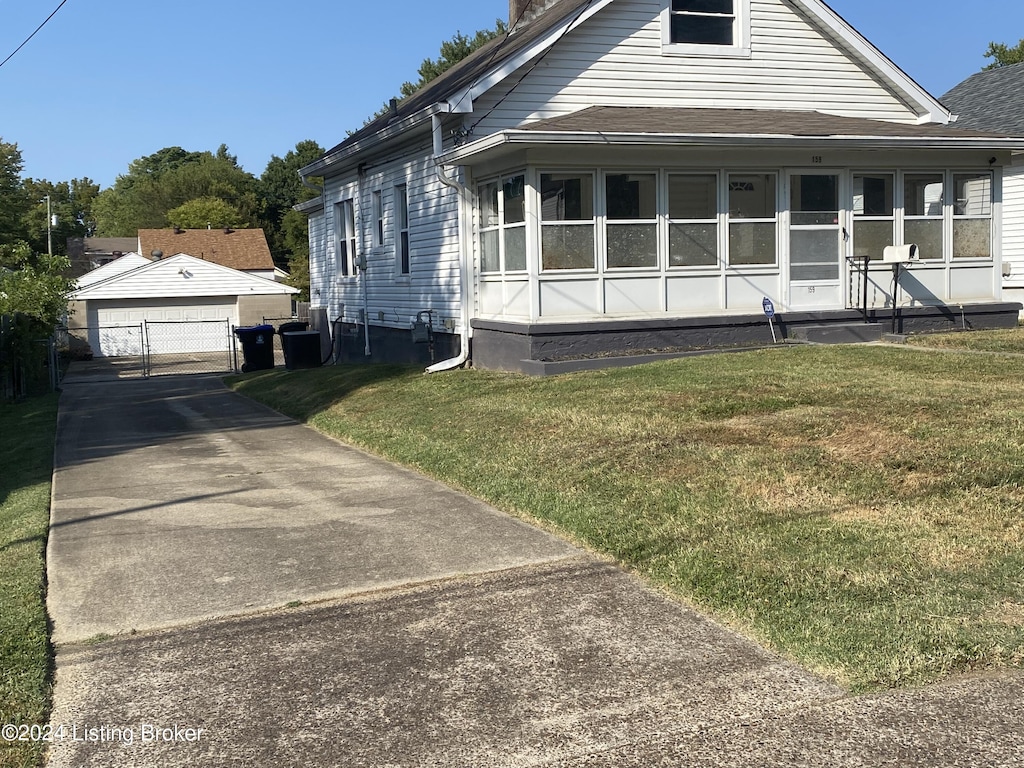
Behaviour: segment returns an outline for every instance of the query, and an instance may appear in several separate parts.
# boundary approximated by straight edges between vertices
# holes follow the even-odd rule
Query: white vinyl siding
[[[448,319],[460,325],[460,268],[458,196],[438,180],[429,147],[425,144],[419,159],[398,161],[372,169],[361,180],[354,175],[326,180],[326,198],[329,205],[350,198],[355,200],[357,249],[368,259],[366,273],[355,278],[329,278],[323,274],[313,280],[314,302],[317,288],[325,298],[328,280],[330,297],[322,300],[332,318],[343,316],[346,322],[359,322],[364,305],[363,283],[366,279],[366,302],[370,324],[405,329],[419,311],[434,310],[435,331]],[[404,186],[407,196],[409,274],[401,275],[395,236],[402,234],[397,225],[395,192]],[[374,213],[374,196],[379,194],[383,225],[383,240],[378,247],[378,219]]]
[[[1005,281],[1006,285],[1024,286],[1024,164],[1005,169],[1003,181],[1003,207],[1002,231],[1003,237],[1003,262],[1009,264],[1010,274]]]
[[[477,100],[469,124],[481,120],[473,132],[478,136],[529,121],[568,114],[593,105],[814,110],[846,116],[916,123],[918,117],[901,99],[874,79],[852,53],[843,49],[783,0],[751,0],[751,53],[749,58],[667,56],[662,54],[662,0],[637,0],[611,4],[579,29],[569,33],[528,75],[529,64]]]

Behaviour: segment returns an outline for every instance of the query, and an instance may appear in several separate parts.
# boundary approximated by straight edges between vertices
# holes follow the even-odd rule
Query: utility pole
[[[51,210],[51,198],[48,193],[45,197],[45,201],[47,205],[47,239],[48,255],[52,256],[53,252],[52,245],[52,228],[53,220]]]

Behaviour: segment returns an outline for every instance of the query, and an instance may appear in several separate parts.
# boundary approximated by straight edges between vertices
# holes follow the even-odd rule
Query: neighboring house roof
[[[149,262],[145,265],[78,289],[71,294],[71,300],[123,299],[284,294],[298,294],[299,289],[271,280],[185,254],[179,254],[171,257]]]
[[[506,36],[496,38],[475,51],[415,93],[398,103],[396,109],[374,120],[325,153],[321,158],[300,171],[305,176],[318,176],[329,168],[421,123],[432,114],[471,112],[473,100],[512,74],[517,68],[542,55],[570,29],[584,22],[615,0],[549,0],[540,14],[524,25],[518,25]],[[821,0],[788,0],[813,19],[823,32],[831,37],[866,67],[871,69],[914,108],[921,122],[948,123],[950,115],[943,105],[926,91]]]
[[[1013,135],[1024,136],[1024,63],[986,70],[972,75],[941,97],[941,101],[956,114],[960,115],[956,125],[973,129],[1003,132]]]
[[[138,236],[138,252],[149,257],[155,249],[161,251],[165,257],[182,253],[234,269],[248,271],[273,271],[275,267],[263,229],[206,229],[186,230],[164,229],[140,229]]]
[[[88,272],[76,280],[76,289],[80,289],[149,264],[150,260],[137,253],[132,252],[118,258],[102,266]]]
[[[78,277],[94,269],[97,261],[117,255],[130,253],[136,250],[138,243],[137,238],[131,237],[73,237],[67,239],[67,254],[71,263],[70,278]]]

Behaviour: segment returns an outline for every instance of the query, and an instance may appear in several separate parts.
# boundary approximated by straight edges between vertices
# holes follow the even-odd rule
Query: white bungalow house
[[[471,360],[476,366],[535,371],[547,361],[644,351],[770,341],[762,310],[765,297],[773,301],[781,331],[788,336],[817,325],[860,323],[862,328],[905,331],[1010,325],[1020,307],[1002,301],[1000,235],[1003,170],[1024,139],[954,128],[948,111],[820,0],[510,0],[510,30],[302,170],[303,180],[323,179],[321,196],[297,207],[309,215],[312,303],[344,324],[346,352],[381,359],[426,359],[424,325],[409,333],[417,317],[432,329],[437,371]],[[917,244],[920,260],[896,269],[881,260],[886,246]]]

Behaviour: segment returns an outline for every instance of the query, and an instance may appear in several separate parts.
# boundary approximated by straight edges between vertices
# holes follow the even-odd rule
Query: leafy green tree
[[[172,210],[167,213],[167,220],[173,226],[189,229],[200,229],[211,226],[215,228],[234,227],[239,227],[244,218],[240,211],[230,204],[219,198],[207,196],[191,200]]]
[[[118,177],[114,185],[100,193],[93,206],[98,234],[105,236],[134,236],[140,228],[161,228],[169,226],[168,212],[190,201],[202,198],[218,198],[240,212],[239,226],[256,227],[263,208],[256,178],[242,169],[234,156],[229,154],[225,145],[221,145],[216,155],[209,152],[187,152],[179,147],[165,148],[154,154],[137,160],[130,164],[128,173]]]
[[[32,205],[23,218],[24,228],[29,238],[29,243],[37,252],[45,252],[47,247],[47,207],[45,201],[46,194],[50,196],[50,212],[58,218],[56,224],[50,227],[54,253],[66,253],[67,238],[90,236],[95,229],[92,206],[100,190],[99,185],[86,178],[57,183],[41,180],[25,179],[24,188]]]
[[[317,142],[310,140],[299,141],[284,157],[272,156],[260,178],[259,190],[265,205],[262,223],[275,263],[293,274],[297,268],[306,275],[304,284],[290,283],[304,289],[308,295],[308,238],[306,217],[291,210],[294,205],[317,196],[318,192],[303,185],[298,171],[323,155],[324,150]],[[301,273],[296,279],[303,280]]]
[[[422,87],[438,77],[454,65],[496,37],[503,36],[508,32],[507,24],[500,18],[496,20],[494,29],[478,30],[471,39],[459,31],[449,40],[442,42],[440,49],[440,56],[436,59],[427,58],[422,63],[418,71],[420,78],[416,83],[406,82],[401,87],[402,97],[408,97]]]
[[[459,31],[450,39],[441,44],[439,57],[435,59],[428,58],[424,60],[418,70],[419,80],[414,83],[408,81],[402,84],[400,91],[403,98],[410,96],[478,49],[495,38],[506,35],[508,28],[503,19],[497,18],[493,29],[479,30],[470,38]],[[364,122],[364,126],[385,115],[390,109],[390,103],[385,103],[380,110]]]
[[[984,56],[994,61],[983,69],[988,70],[1020,63],[1024,63],[1024,39],[1021,39],[1016,45],[1011,47],[1000,43],[991,42]]]
[[[23,167],[22,155],[16,144],[4,142],[0,137],[0,244],[8,244],[27,239],[24,218],[33,203],[25,190],[21,178]]]
[[[19,242],[0,246],[0,315],[22,314],[34,318],[47,335],[60,322],[67,310],[68,296],[72,288],[72,282],[65,276],[70,264],[65,256],[36,254],[26,242]]]

